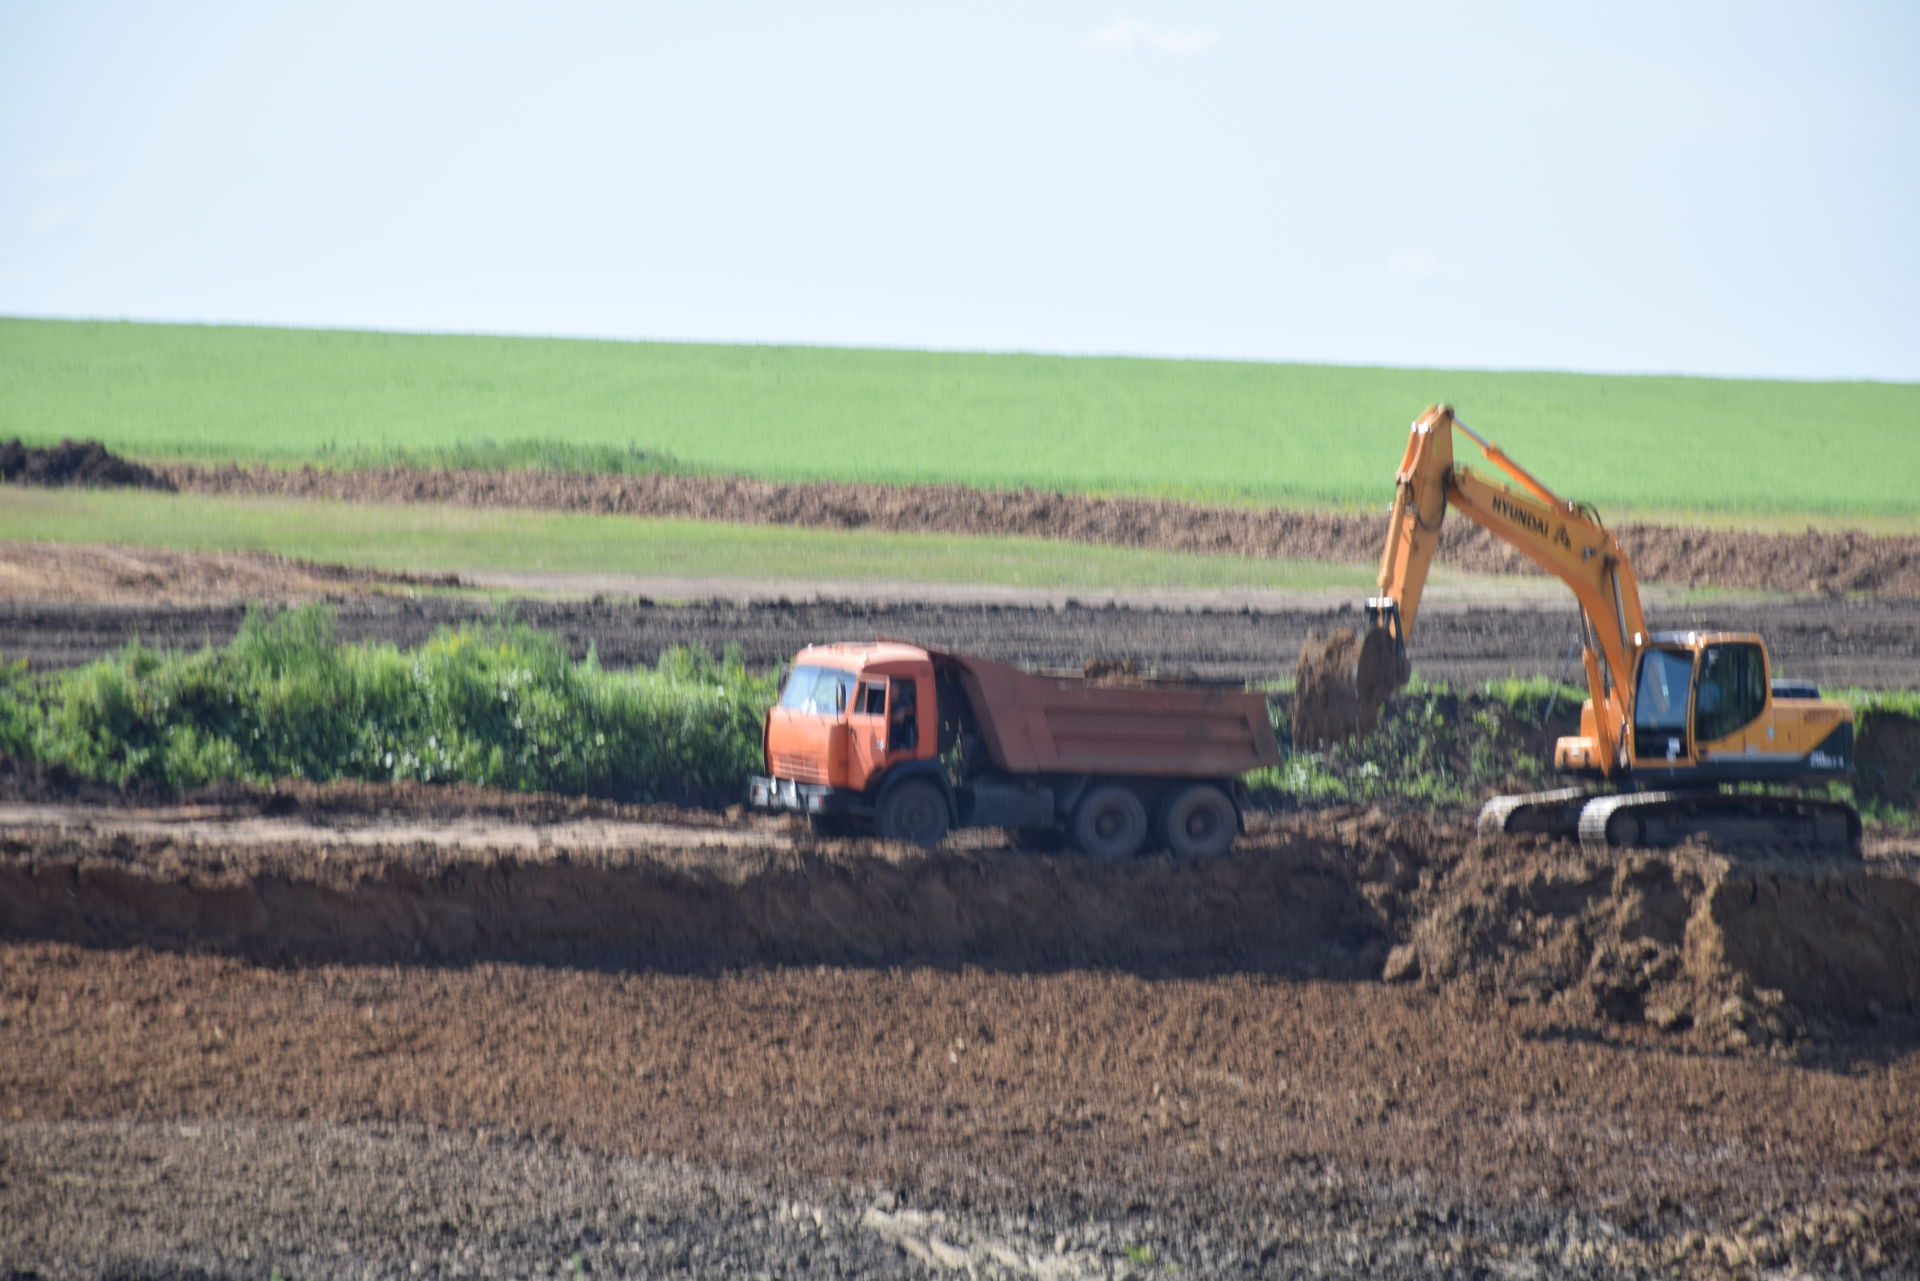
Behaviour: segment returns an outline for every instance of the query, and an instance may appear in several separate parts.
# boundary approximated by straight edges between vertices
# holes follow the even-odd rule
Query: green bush
[[[1284,760],[1278,768],[1254,772],[1248,783],[1257,791],[1272,791],[1291,803],[1369,802],[1397,797],[1438,805],[1471,804],[1494,790],[1521,790],[1549,784],[1553,738],[1576,729],[1583,693],[1542,679],[1495,681],[1464,692],[1416,677],[1387,705],[1375,730],[1358,741],[1313,750],[1297,751],[1291,735],[1291,697],[1283,695],[1270,701],[1270,712]]]
[[[14,666],[0,680],[0,749],[122,786],[143,781],[188,788],[222,780],[270,782],[281,778],[449,781],[630,799],[719,799],[732,797],[759,762],[759,722],[774,693],[771,675],[749,675],[735,649],[719,660],[699,651],[669,651],[653,669],[605,673],[592,655],[574,663],[556,638],[509,622],[443,630],[416,650],[338,642],[329,610],[313,606],[278,614],[251,612],[231,644],[190,654],[162,654],[135,644],[109,658],[35,682]]]

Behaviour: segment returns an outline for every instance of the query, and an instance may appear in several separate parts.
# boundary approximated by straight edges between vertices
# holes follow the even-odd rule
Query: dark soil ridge
[[[734,476],[641,475],[388,469],[349,471],[171,464],[158,469],[162,479],[186,492],[481,506],[845,529],[1027,537],[1172,551],[1371,564],[1380,555],[1385,523],[1378,514],[1204,506],[1157,499],[1079,495],[1035,490],[997,491],[950,485],[909,486],[829,482],[785,483]],[[1774,534],[1635,524],[1615,530],[1642,580],[1675,586],[1920,597],[1920,536],[1877,536],[1851,530]],[[1442,535],[1441,563],[1455,570],[1485,574],[1539,574],[1532,562],[1467,521],[1454,520]]]

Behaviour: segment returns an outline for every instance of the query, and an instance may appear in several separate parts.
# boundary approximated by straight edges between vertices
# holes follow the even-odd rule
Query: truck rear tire
[[[1239,828],[1238,814],[1232,800],[1214,785],[1199,782],[1172,792],[1159,807],[1159,834],[1169,851],[1178,857],[1212,858],[1227,854]]]
[[[891,788],[882,797],[875,815],[875,829],[880,838],[908,842],[930,848],[942,840],[949,829],[949,813],[946,800],[937,786],[923,779],[908,779]]]
[[[1116,784],[1104,784],[1092,788],[1083,798],[1075,811],[1071,826],[1072,839],[1076,848],[1089,856],[1105,859],[1129,858],[1139,851],[1148,834],[1148,822],[1144,804],[1132,790]]]

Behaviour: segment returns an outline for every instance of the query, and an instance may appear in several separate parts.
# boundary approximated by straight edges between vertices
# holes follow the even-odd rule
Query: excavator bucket
[[[1380,712],[1389,698],[1406,684],[1411,670],[1400,638],[1388,627],[1375,625],[1358,632],[1348,628],[1308,637],[1295,671],[1292,735],[1295,747],[1314,748],[1347,741],[1368,734],[1377,725]]]

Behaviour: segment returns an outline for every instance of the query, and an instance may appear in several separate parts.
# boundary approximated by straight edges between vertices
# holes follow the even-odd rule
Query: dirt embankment
[[[763,831],[742,841],[714,828],[565,827],[522,841],[517,833],[446,824],[338,840],[320,832],[269,833],[256,821],[238,833],[251,847],[180,840],[144,831],[0,839],[0,933],[85,944],[217,951],[266,963],[506,961],[696,972],[743,965],[973,965],[1030,972],[1089,967],[1167,974],[1244,970],[1300,976],[1360,977],[1380,967],[1387,931],[1316,842],[1277,837],[1257,855],[1201,865],[1158,860],[1110,868],[1079,858],[1036,858],[980,847],[941,857],[859,841],[819,845],[788,833]]]
[[[655,475],[632,476],[399,469],[344,471],[168,465],[159,473],[183,491],[555,510],[849,529],[1038,537],[1088,543],[1258,557],[1368,563],[1378,559],[1385,526],[1378,515],[1206,506],[1162,500],[930,486],[771,482],[739,477]],[[1879,537],[1848,531],[1764,534],[1632,525],[1617,530],[1643,581],[1679,586],[1920,596],[1920,536]],[[1455,520],[1442,535],[1441,563],[1460,571],[1494,574],[1537,574],[1530,561],[1467,522]]]
[[[1875,1019],[1920,1016],[1920,861],[1910,854],[1842,864],[1730,859],[1703,847],[1612,858],[1530,839],[1489,840],[1449,821],[1374,813],[1261,817],[1230,858],[1192,863],[1156,857],[1118,866],[1009,852],[990,831],[937,854],[865,841],[816,842],[793,823],[441,789],[358,786],[285,790],[162,812],[11,806],[0,851],[0,934],[89,945],[211,950],[271,964],[507,961],[692,972],[744,965],[971,965],[1018,972],[1104,967],[1151,975],[1239,972],[1406,981],[1537,1004],[1585,1030],[1648,1032],[1719,1046],[1786,1044]]]

